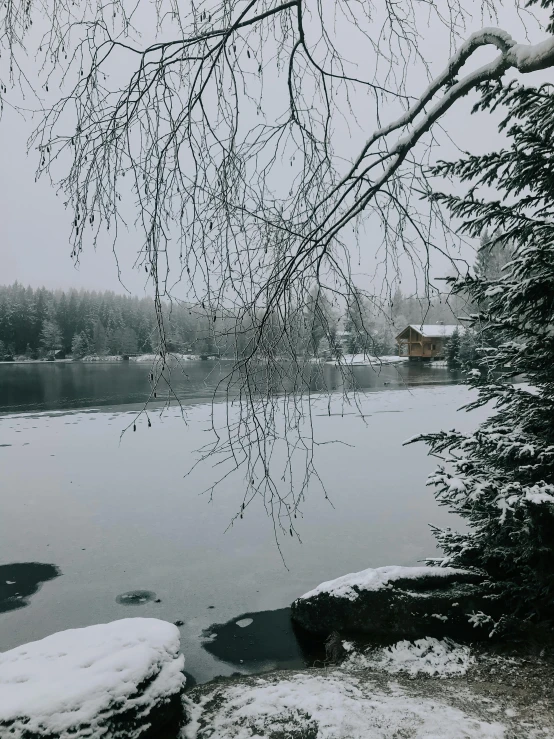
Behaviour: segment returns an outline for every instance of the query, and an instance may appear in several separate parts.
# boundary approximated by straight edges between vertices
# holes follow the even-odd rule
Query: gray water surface
[[[151,361],[87,362],[58,361],[42,362],[0,363],[0,412],[23,412],[127,405],[144,403],[148,399],[151,388],[149,378],[151,367]],[[404,362],[392,365],[356,366],[348,370],[346,379],[349,389],[356,388],[371,391],[392,387],[457,382],[460,378],[460,374],[428,363]],[[232,366],[231,360],[209,361],[193,360],[175,364],[171,377],[172,390],[181,401],[208,400],[216,393],[216,398],[225,399],[225,379]],[[345,379],[338,368],[331,364],[312,366],[307,380],[312,392],[339,391],[343,388]],[[165,398],[163,383],[159,389],[159,398]]]
[[[58,576],[44,579],[38,566],[23,568],[30,585],[22,582],[23,606],[0,612],[0,651],[62,630],[132,616],[145,616],[183,622],[180,628],[187,669],[200,682],[219,674],[297,665],[304,658],[302,645],[295,649],[286,609],[295,598],[321,582],[353,571],[390,564],[413,565],[437,551],[427,523],[442,525],[453,523],[446,510],[437,506],[425,480],[436,464],[421,444],[404,447],[401,442],[419,432],[457,427],[463,430],[474,426],[486,412],[455,413],[472,396],[466,386],[430,385],[412,388],[400,383],[362,397],[362,412],[344,405],[338,395],[329,415],[326,400],[314,406],[314,432],[319,442],[341,441],[317,447],[315,461],[331,501],[316,484],[310,487],[296,525],[300,539],[275,530],[261,499],[253,501],[242,518],[230,525],[243,500],[245,482],[241,472],[225,479],[212,498],[205,492],[222,472],[208,460],[187,475],[197,458],[196,450],[212,439],[211,424],[225,429],[228,407],[224,402],[212,406],[190,400],[184,421],[177,409],[151,415],[151,428],[129,408],[8,414],[0,415],[0,565],[19,563],[48,564]],[[119,366],[108,369],[101,399],[112,398]],[[5,576],[10,581],[8,597],[17,597],[17,578]],[[50,393],[50,403],[61,403],[67,395]],[[128,598],[133,591],[147,591],[148,597]],[[128,367],[125,377],[148,368]],[[82,370],[89,377],[100,370],[96,366]],[[66,372],[55,367],[34,372]],[[419,377],[441,370],[419,370]],[[77,391],[70,402],[79,402]]]

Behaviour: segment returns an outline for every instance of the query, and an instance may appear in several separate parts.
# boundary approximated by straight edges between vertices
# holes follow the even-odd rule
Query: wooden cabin
[[[412,360],[422,360],[443,359],[444,355],[445,345],[456,330],[462,333],[464,328],[458,325],[446,325],[441,323],[434,325],[410,325],[403,330],[396,338],[399,349],[399,355],[408,357]]]

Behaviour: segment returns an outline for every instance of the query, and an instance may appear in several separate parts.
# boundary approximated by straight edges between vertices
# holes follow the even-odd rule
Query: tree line
[[[156,352],[161,344],[154,302],[151,298],[120,295],[110,292],[49,290],[43,287],[34,289],[17,283],[0,287],[0,359],[24,358],[35,359],[70,355],[77,359],[86,356],[127,355]],[[322,357],[365,353],[373,356],[397,352],[395,336],[409,323],[458,321],[454,313],[465,310],[463,299],[456,298],[455,305],[443,295],[431,299],[404,294],[397,288],[389,301],[380,301],[360,291],[353,292],[342,306],[332,306],[325,296],[314,291],[303,310],[287,328],[289,333],[294,332],[299,353]],[[236,357],[246,354],[255,339],[253,323],[231,312],[215,316],[200,305],[168,303],[164,308],[166,343],[170,351],[210,356]],[[275,326],[276,341],[272,345],[273,351],[279,352],[278,335],[283,326]]]
[[[70,354],[78,358],[90,354],[98,355],[146,353],[155,351],[159,343],[159,338],[153,300],[147,297],[142,298],[118,295],[112,292],[79,291],[75,290],[65,291],[26,287],[16,282],[9,286],[0,286],[0,356],[5,359],[18,356],[33,359],[61,354]],[[192,342],[199,337],[203,328],[197,320],[184,320],[184,309],[173,314],[171,324],[174,334]]]

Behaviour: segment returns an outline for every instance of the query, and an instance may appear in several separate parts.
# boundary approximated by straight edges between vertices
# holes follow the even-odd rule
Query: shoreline
[[[479,646],[471,649],[476,660],[463,675],[430,675],[423,672],[391,671],[371,665],[351,670],[347,664],[334,664],[297,670],[276,670],[256,675],[223,677],[185,690],[183,700],[187,720],[180,734],[188,739],[204,739],[212,735],[214,727],[225,728],[228,739],[255,728],[258,737],[319,736],[340,739],[356,739],[398,735],[414,737],[427,736],[423,729],[444,739],[459,739],[463,736],[492,739],[534,738],[554,736],[554,714],[551,708],[551,693],[554,682],[554,662],[551,657],[533,659],[513,653],[498,654],[496,649]],[[286,723],[287,732],[275,733],[275,728]]]

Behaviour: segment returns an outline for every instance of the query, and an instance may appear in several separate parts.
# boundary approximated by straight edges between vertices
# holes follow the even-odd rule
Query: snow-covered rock
[[[181,694],[185,681],[183,673],[184,657],[179,654],[180,645],[179,630],[172,624],[153,618],[130,618],[109,623],[60,632],[0,654],[0,736],[12,739],[79,739],[101,737],[134,739],[158,736],[160,728],[172,724],[177,727],[181,717]]]
[[[325,593],[338,598],[346,598],[350,600],[357,600],[361,591],[379,591],[399,584],[399,581],[428,581],[432,578],[441,582],[451,581],[465,577],[468,573],[464,570],[452,568],[432,567],[408,567],[393,565],[377,568],[371,568],[358,572],[345,575],[330,581],[326,581],[302,596],[301,599],[309,599],[320,594]],[[417,587],[416,582],[409,582],[413,587]]]
[[[308,631],[321,634],[337,631],[341,633],[365,633],[388,638],[419,638],[427,636],[482,637],[485,627],[471,620],[472,613],[491,610],[491,603],[480,584],[481,578],[476,574],[454,568],[389,566],[353,573],[322,584],[295,601],[290,609],[293,620]]]

